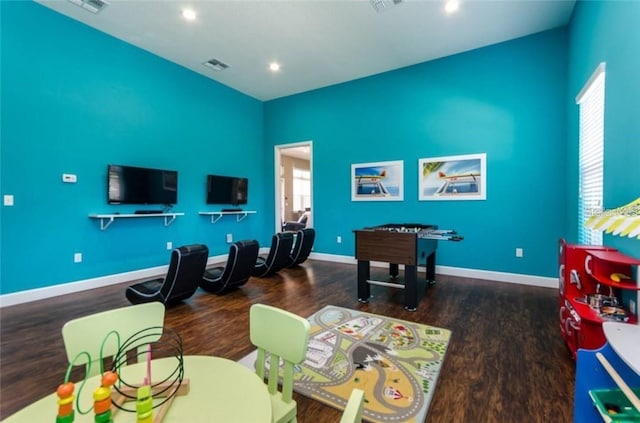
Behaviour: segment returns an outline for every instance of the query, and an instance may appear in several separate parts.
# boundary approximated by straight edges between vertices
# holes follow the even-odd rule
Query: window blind
[[[583,244],[602,245],[602,232],[588,228],[585,224],[588,218],[602,211],[603,199],[603,167],[604,145],[604,118],[605,96],[605,64],[601,63],[590,78],[576,98],[576,102],[580,107],[579,138],[579,185],[578,208],[578,242]]]

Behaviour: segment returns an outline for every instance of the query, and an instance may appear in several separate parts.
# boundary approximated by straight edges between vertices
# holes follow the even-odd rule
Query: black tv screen
[[[229,204],[233,205],[246,204],[248,197],[248,178],[217,175],[207,175],[207,181],[206,204]]]
[[[177,171],[146,168],[120,165],[108,165],[107,179],[108,189],[108,204],[154,204],[173,205],[177,203],[177,180],[178,176]]]

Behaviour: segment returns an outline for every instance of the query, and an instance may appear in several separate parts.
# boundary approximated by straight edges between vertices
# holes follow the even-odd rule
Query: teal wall
[[[2,81],[1,105],[1,173],[2,193],[15,195],[15,207],[1,207],[1,293],[8,293],[168,264],[167,240],[175,246],[194,243],[206,243],[214,255],[226,253],[225,233],[233,233],[235,239],[258,238],[262,243],[270,240],[271,226],[265,231],[261,214],[252,215],[239,224],[229,216],[214,225],[196,212],[215,208],[205,205],[205,175],[211,173],[245,176],[250,180],[249,204],[245,208],[262,211],[265,205],[263,174],[263,103],[65,17],[33,2],[3,2],[1,20]],[[143,206],[108,206],[106,200],[106,168],[108,163],[171,169],[179,171],[179,199],[173,211],[186,213],[167,228],[159,218],[117,220],[107,231],[100,231],[99,222],[87,218],[90,213],[130,212]],[[72,173],[78,176],[77,184],[62,184],[62,173]],[[74,252],[82,252],[83,263],[73,264]]]
[[[638,104],[640,97],[640,24],[640,2],[626,1],[579,1],[577,5],[570,25],[569,38],[570,64],[568,106],[569,129],[568,144],[568,173],[566,178],[568,190],[567,226],[573,242],[577,241],[578,131],[578,107],[575,103],[575,98],[600,62],[606,62],[604,141],[604,209],[617,208],[640,197],[640,108]],[[640,242],[636,239],[605,235],[603,243],[640,258]]]
[[[313,140],[314,225],[321,235],[315,244],[318,251],[353,256],[354,250],[353,229],[392,222],[437,223],[441,228],[454,229],[466,237],[461,243],[439,242],[438,265],[546,276],[556,276],[556,243],[563,230],[566,202],[564,178],[566,126],[567,49],[565,29],[558,29],[351,82],[272,101],[265,103],[265,135],[267,145]],[[418,201],[418,158],[487,153],[487,201]],[[403,159],[405,189],[403,202],[351,202],[350,183],[350,164]],[[524,248],[524,258],[515,258],[515,247]],[[336,244],[337,235],[343,236],[343,244]]]

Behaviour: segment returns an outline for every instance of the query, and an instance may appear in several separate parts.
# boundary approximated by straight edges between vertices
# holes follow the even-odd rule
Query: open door
[[[306,227],[313,227],[313,222],[312,145],[311,141],[302,142],[275,146],[275,167],[274,171],[275,179],[275,232],[281,232],[285,222],[305,220]]]

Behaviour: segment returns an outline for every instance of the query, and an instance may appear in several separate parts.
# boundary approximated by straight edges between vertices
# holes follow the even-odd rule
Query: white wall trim
[[[445,266],[436,266],[436,274],[455,276],[487,280],[498,282],[511,283],[558,289],[558,282],[557,278],[511,273],[473,269],[460,268]]]
[[[558,288],[558,282],[557,278],[502,272],[444,266],[436,265],[436,274],[455,276],[479,279],[501,282],[521,284],[541,287],[554,288]],[[319,260],[351,264],[357,264],[357,260],[352,256],[344,256],[319,253],[311,253],[309,258]],[[388,267],[388,263],[372,261],[370,266],[377,267]],[[400,266],[401,270],[404,267]]]
[[[165,275],[168,269],[168,265],[144,269],[66,283],[57,285],[0,295],[0,308],[39,300],[101,287],[142,279],[152,278]],[[436,266],[436,274],[456,276],[501,282],[521,284],[549,288],[558,288],[557,278],[483,270],[461,268],[446,266]],[[358,264],[354,256],[348,256],[319,253],[310,253],[310,259],[348,264]],[[227,259],[227,254],[209,257],[207,266],[223,262]],[[388,263],[378,262],[372,262],[371,265],[375,267],[387,267]],[[267,252],[268,248],[261,249],[261,253]]]
[[[330,254],[322,253],[311,252],[309,256],[310,259],[314,259],[324,261],[335,262],[349,264],[357,264],[357,260],[352,256],[346,256]]]
[[[155,267],[88,279],[28,290],[8,294],[0,295],[0,308],[25,303],[73,293],[136,280],[154,278],[164,276],[168,270],[169,265],[164,265]],[[227,254],[209,257],[207,266],[226,260]]]

